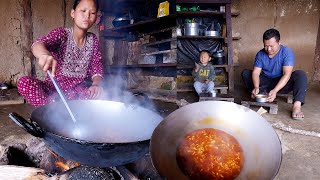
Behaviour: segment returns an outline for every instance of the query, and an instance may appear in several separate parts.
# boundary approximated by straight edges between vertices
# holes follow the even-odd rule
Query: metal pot
[[[52,103],[38,108],[33,111],[30,118],[31,122],[27,121],[16,113],[10,113],[9,118],[31,134],[37,137],[43,138],[48,147],[60,156],[67,160],[71,160],[84,165],[102,167],[118,166],[132,162],[142,157],[149,152],[149,143],[152,132],[162,119],[162,117],[153,111],[134,105],[127,105],[121,102],[94,100],[77,100],[73,101],[69,101],[69,106],[77,120],[74,124],[62,102]]]
[[[184,26],[184,35],[187,36],[198,36],[199,34],[199,23],[185,23]]]
[[[267,102],[268,100],[268,95],[264,94],[257,94],[256,97],[256,101],[259,102]]]
[[[223,50],[220,50],[216,51],[213,55],[214,59],[213,64],[216,65],[221,65],[226,63],[225,60],[225,56]]]
[[[205,36],[215,37],[219,37],[220,36],[219,31],[216,31],[209,30],[205,31]]]
[[[130,24],[130,18],[127,16],[124,16],[120,17],[116,17],[112,22],[113,26],[115,27],[119,27],[124,26]]]
[[[269,123],[261,116],[255,112],[243,106],[231,102],[215,101],[202,101],[204,102],[193,103],[178,109],[166,117],[157,127],[154,131],[151,138],[150,149],[153,164],[161,176],[170,180],[172,179],[187,180],[187,176],[183,174],[177,163],[176,154],[178,146],[185,136],[185,135],[200,129],[212,128],[223,131],[233,136],[240,144],[243,150],[244,159],[244,163],[239,175],[234,179],[253,180],[257,179],[262,180],[269,180],[275,177],[280,167],[282,157],[281,144],[279,139],[276,133]]]

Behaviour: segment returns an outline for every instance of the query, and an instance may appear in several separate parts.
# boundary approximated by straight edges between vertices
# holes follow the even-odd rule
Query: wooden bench
[[[268,102],[262,103],[264,102],[248,101],[241,101],[241,105],[245,106],[246,107],[250,108],[250,106],[255,106],[268,107],[269,109],[269,113],[272,114],[277,114],[278,110],[278,105],[277,101],[272,102]]]
[[[199,97],[199,101],[223,101],[234,102],[234,98],[231,96],[227,94],[217,94],[216,97],[206,96],[201,96]],[[208,94],[210,93],[205,93]]]
[[[279,97],[283,97],[287,99],[287,103],[288,103],[292,104],[293,102],[293,95],[289,93],[290,94],[279,94],[278,92],[277,96]]]
[[[184,84],[178,84],[177,89],[178,92],[190,92],[195,91],[194,86],[193,88],[193,83],[186,83]],[[214,87],[214,90],[218,90],[221,94],[227,94],[228,92],[228,86],[224,85],[218,85]]]

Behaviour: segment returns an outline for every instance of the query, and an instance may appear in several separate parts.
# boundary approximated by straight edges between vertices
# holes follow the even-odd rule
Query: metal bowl
[[[205,31],[205,36],[215,37],[219,37],[220,35],[219,31],[216,31],[209,30]]]
[[[257,113],[245,107],[231,102],[215,101],[204,101],[193,103],[176,110],[169,115],[157,126],[152,135],[150,145],[150,150],[153,164],[161,176],[168,179],[172,179],[187,180],[188,178],[179,167],[176,158],[176,152],[180,143],[186,135],[193,131],[208,128],[214,128],[225,132],[233,136],[240,144],[243,150],[244,156],[244,164],[239,175],[234,179],[239,180],[257,179],[262,180],[269,180],[275,177],[280,167],[282,157],[281,144],[279,139],[275,131],[269,123],[261,116]]]
[[[267,101],[268,95],[263,94],[259,94],[257,95],[256,96],[256,101],[259,102],[267,102],[268,100]]]

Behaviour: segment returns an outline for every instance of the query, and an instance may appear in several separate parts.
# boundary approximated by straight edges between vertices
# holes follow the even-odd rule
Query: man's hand
[[[47,54],[43,54],[39,56],[39,59],[38,64],[40,68],[44,71],[47,71],[51,66],[51,73],[54,77],[55,73],[57,64],[57,62],[51,55]]]
[[[96,99],[100,97],[103,93],[103,88],[101,86],[93,85],[91,86],[90,86],[87,92],[89,94],[89,98],[92,99]]]
[[[199,66],[195,61],[195,66],[194,71],[197,72],[198,72],[199,68]]]
[[[251,93],[251,98],[254,99],[255,98],[258,93],[259,95],[259,88],[254,88]]]
[[[268,102],[273,102],[275,100],[277,93],[275,90],[271,90],[268,94]]]

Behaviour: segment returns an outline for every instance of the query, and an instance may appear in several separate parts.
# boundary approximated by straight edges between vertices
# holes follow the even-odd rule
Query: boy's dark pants
[[[304,71],[299,70],[295,70],[297,71],[292,72],[291,76],[289,80],[285,86],[279,91],[279,93],[286,94],[292,91],[293,91],[293,102],[298,101],[299,101],[303,104],[304,104],[307,87],[307,77]],[[270,78],[266,76],[261,73],[260,76],[260,81],[259,92],[262,93],[267,93],[273,89],[277,84],[281,78],[282,77],[274,78]],[[254,87],[253,85],[252,76],[252,70],[251,70],[246,69],[242,71],[242,78],[248,91],[251,93]]]

